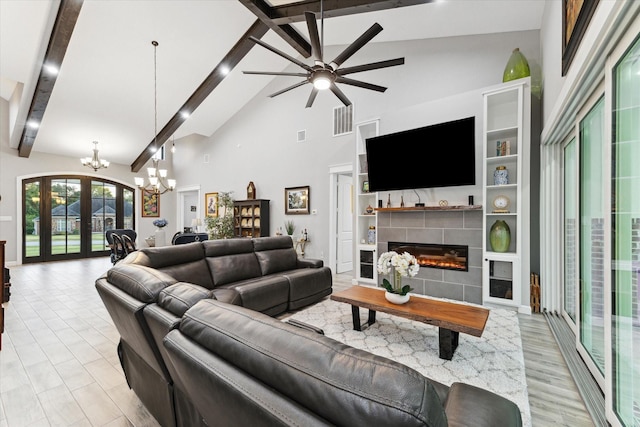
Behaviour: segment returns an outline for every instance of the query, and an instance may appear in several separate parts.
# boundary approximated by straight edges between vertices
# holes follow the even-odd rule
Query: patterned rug
[[[327,299],[288,317],[323,329],[325,335],[356,348],[363,349],[402,363],[416,370],[427,377],[447,385],[457,382],[468,383],[492,391],[513,401],[519,406],[522,414],[523,426],[531,426],[531,418],[518,318],[514,311],[503,309],[492,309],[483,334],[480,338],[460,333],[458,346],[451,361],[438,358],[438,332],[437,327],[382,313],[376,313],[376,323],[361,332],[353,330],[350,305]],[[361,321],[365,324],[368,310],[360,309]]]

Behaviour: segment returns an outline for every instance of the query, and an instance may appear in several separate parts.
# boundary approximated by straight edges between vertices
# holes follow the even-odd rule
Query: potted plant
[[[285,221],[285,230],[288,235],[293,237],[293,235],[295,228],[294,222],[291,220],[287,220],[289,221]]]
[[[234,201],[232,197],[232,192],[220,192],[218,196],[218,209],[219,215],[216,217],[206,217],[206,223],[207,229],[210,239],[222,239],[235,237],[233,209]]]
[[[385,275],[389,274],[393,281],[392,284],[386,277],[380,286],[386,289],[385,296],[387,300],[393,303],[402,304],[410,300],[408,293],[414,289],[407,285],[402,286],[402,277],[413,277],[419,272],[419,265],[415,257],[407,252],[400,254],[394,251],[390,251],[382,254],[378,260],[377,265],[377,270],[379,274]]]

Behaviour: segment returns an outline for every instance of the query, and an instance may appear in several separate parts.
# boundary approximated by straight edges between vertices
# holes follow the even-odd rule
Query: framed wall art
[[[600,0],[562,0],[563,13],[562,44],[562,76],[566,75],[575,54],[578,48],[599,1]]]
[[[293,187],[285,188],[285,215],[294,214],[310,214],[310,186],[304,186],[302,187]]]
[[[142,217],[160,217],[160,197],[158,193],[141,190],[142,194]]]
[[[212,193],[206,193],[205,196],[206,217],[218,217],[218,195],[217,191]]]

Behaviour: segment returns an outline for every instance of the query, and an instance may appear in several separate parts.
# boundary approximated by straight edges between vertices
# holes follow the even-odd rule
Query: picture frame
[[[582,39],[592,17],[600,0],[562,0],[562,76],[565,76],[569,68]]]
[[[145,190],[141,190],[142,208],[142,217],[160,217],[160,196],[158,193]]]
[[[368,193],[369,191],[369,182],[368,180],[364,180],[362,184],[362,192],[364,193]]]
[[[211,193],[205,193],[205,217],[218,217],[218,192],[213,192]]]
[[[285,188],[284,200],[285,202],[285,215],[298,214],[310,214],[310,186],[302,186],[300,187],[291,187]]]

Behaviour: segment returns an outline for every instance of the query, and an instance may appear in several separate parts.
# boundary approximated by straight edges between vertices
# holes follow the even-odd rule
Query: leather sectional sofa
[[[164,426],[299,425],[399,425],[460,426],[521,425],[519,410],[515,404],[490,392],[460,383],[448,387],[430,380],[406,366],[345,345],[308,329],[297,327],[271,317],[321,300],[331,293],[332,272],[319,261],[298,258],[290,238],[283,236],[248,239],[215,240],[175,246],[141,249],[118,263],[96,281],[96,288],[121,336],[118,354],[129,385],[160,424]]]

